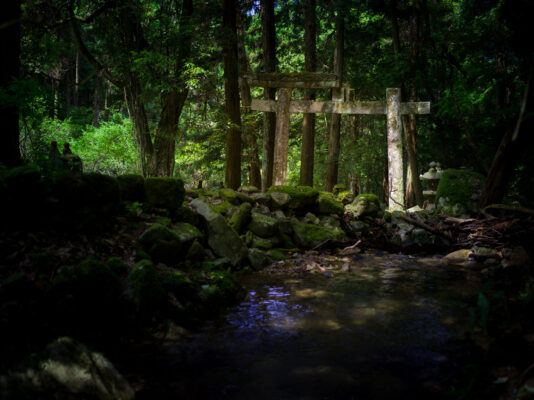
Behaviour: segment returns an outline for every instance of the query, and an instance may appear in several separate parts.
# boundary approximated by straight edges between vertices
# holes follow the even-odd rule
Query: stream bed
[[[342,259],[318,255],[311,262],[308,258],[281,263],[259,273],[243,278],[242,283],[248,291],[247,299],[231,310],[223,320],[209,324],[199,331],[167,347],[166,353],[151,371],[150,383],[139,394],[138,398],[228,399],[396,399],[439,398],[447,393],[460,373],[459,357],[470,350],[465,340],[469,324],[469,307],[480,282],[475,274],[452,268],[420,262],[416,257],[373,253],[351,255]]]

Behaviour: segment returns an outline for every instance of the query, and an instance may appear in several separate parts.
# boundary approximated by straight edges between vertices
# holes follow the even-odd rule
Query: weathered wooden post
[[[284,185],[286,181],[287,169],[288,151],[290,116],[290,102],[292,90],[291,88],[281,88],[278,92],[278,96],[276,112],[276,128],[274,150],[273,177],[273,185]]]
[[[389,211],[403,210],[404,200],[404,185],[403,162],[402,127],[401,116],[401,92],[400,88],[388,88],[386,91],[387,107],[386,105],[387,125],[388,161],[389,197]]]

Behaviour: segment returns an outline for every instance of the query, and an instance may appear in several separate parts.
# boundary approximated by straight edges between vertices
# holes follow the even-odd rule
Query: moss
[[[118,276],[125,276],[128,272],[128,268],[124,261],[118,257],[111,257],[106,261],[106,266],[114,273]]]
[[[242,232],[244,228],[250,221],[251,217],[251,213],[252,207],[250,203],[243,203],[235,213],[234,212],[229,222],[229,226],[235,230],[238,234]]]
[[[301,209],[309,207],[313,207],[316,200],[319,195],[319,191],[313,187],[305,186],[295,186],[297,187],[281,185],[283,186],[274,186],[269,189],[268,193],[279,192],[288,194],[291,198],[289,205],[289,209]]]
[[[216,204],[210,204],[210,208],[217,213],[223,216],[227,215],[230,209],[234,207],[234,205],[228,202],[224,201],[224,202]]]
[[[464,170],[447,169],[443,171],[436,193],[436,204],[439,204],[439,198],[447,198],[449,206],[460,205],[466,208],[470,211],[475,212],[478,210],[478,204],[482,191],[484,185],[485,177],[478,173],[472,171]]]
[[[145,182],[145,189],[146,201],[150,206],[160,208],[165,208],[172,211],[182,206],[185,195],[183,180],[179,178],[161,177],[153,177],[151,178],[147,178]]]
[[[187,253],[186,258],[187,259],[195,262],[203,260],[205,257],[205,252],[204,248],[197,239],[191,245]]]
[[[377,196],[373,194],[360,194],[355,198],[353,202],[345,207],[346,211],[353,215],[356,218],[361,218],[369,216],[371,217],[375,217],[381,209],[381,206]]]
[[[151,260],[151,256],[145,251],[140,249],[137,249],[136,252],[135,260],[137,261],[146,260]]]
[[[296,240],[299,245],[306,248],[312,248],[327,240],[334,239],[343,239],[345,235],[343,231],[339,230],[334,230],[318,225],[302,223],[295,219],[292,219],[292,224]]]
[[[338,193],[337,192],[336,199],[339,201],[344,205],[351,203],[354,199],[354,194],[350,191],[342,191]]]
[[[340,192],[347,191],[347,187],[345,185],[341,184],[336,184],[332,189],[332,193],[335,195],[339,194]]]
[[[271,249],[268,253],[269,256],[273,259],[279,261],[285,260],[286,259],[286,255],[282,250],[278,249]]]
[[[227,188],[220,188],[218,192],[219,197],[225,202],[235,205],[239,204],[239,201],[235,191],[233,189]]]
[[[182,222],[180,223],[176,223],[172,231],[176,233],[182,243],[191,243],[198,239],[202,239],[203,235],[201,231],[193,225],[188,223]]]
[[[134,306],[136,317],[140,322],[147,323],[151,323],[160,316],[160,312],[164,307],[167,296],[162,282],[155,267],[151,261],[147,260],[142,260],[135,265],[127,278],[126,282],[127,288],[126,293],[128,298]]]
[[[247,193],[248,194],[255,193],[260,191],[256,186],[250,185],[243,185],[245,186],[240,186],[238,189],[239,192]]]
[[[321,192],[317,200],[317,209],[318,213],[325,214],[330,214],[343,215],[344,211],[345,211],[344,207],[342,203],[334,199],[334,197],[331,193]]]
[[[116,178],[118,183],[121,197],[122,201],[144,202],[145,195],[145,191],[144,187],[145,181],[143,177],[144,176],[131,174],[127,174],[125,175],[121,175]]]

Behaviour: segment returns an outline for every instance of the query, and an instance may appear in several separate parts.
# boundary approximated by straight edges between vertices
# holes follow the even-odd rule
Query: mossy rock
[[[306,210],[313,209],[317,198],[319,195],[319,191],[313,187],[305,186],[295,186],[297,187],[282,185],[280,186],[274,186],[269,189],[268,193],[278,192],[285,193],[289,195],[291,199],[288,205],[290,209],[297,210]]]
[[[205,257],[205,250],[198,240],[195,240],[190,246],[186,256],[186,259],[190,260],[194,262],[202,261]]]
[[[183,272],[175,269],[167,268],[161,265],[157,267],[159,270],[160,280],[164,290],[168,294],[172,294],[172,296],[185,306],[186,304],[198,301],[197,288],[188,276]],[[173,306],[171,311],[177,311]]]
[[[173,215],[173,217],[175,221],[186,222],[190,224],[195,226],[199,226],[200,222],[198,215],[187,206],[185,205],[184,205],[174,210]]]
[[[277,261],[282,261],[286,259],[287,257],[285,252],[280,249],[276,248],[277,249],[272,249],[266,253],[274,260]]]
[[[34,213],[40,213],[40,201],[44,198],[45,192],[45,188],[41,181],[41,174],[39,168],[30,165],[13,168],[6,171],[4,176],[3,183],[5,190],[6,197],[1,200],[6,200],[9,211],[4,213],[8,219],[14,218],[19,221],[32,218]]]
[[[126,280],[126,296],[132,305],[135,315],[135,319],[144,324],[150,324],[159,318],[166,305],[167,295],[157,270],[151,261],[146,260],[142,260],[135,265],[132,269]]]
[[[157,208],[164,208],[173,211],[182,206],[183,201],[185,196],[185,192],[183,180],[179,178],[165,177],[153,177],[145,179],[145,191],[146,201],[148,205]]]
[[[226,201],[225,201],[218,203],[214,204],[210,204],[211,209],[217,213],[223,216],[227,216],[229,213],[230,209],[231,209],[236,206]]]
[[[121,199],[124,201],[139,202],[144,202],[145,198],[145,180],[143,176],[139,175],[129,174],[121,175],[116,177],[119,187]]]
[[[262,250],[255,248],[249,250],[248,260],[253,270],[258,271],[263,269],[272,263],[272,259]]]
[[[251,215],[251,220],[248,225],[248,229],[257,235],[264,238],[268,238],[273,236],[277,234],[278,230],[278,220],[274,218],[259,213],[253,212]]]
[[[208,277],[208,280],[206,284],[202,286],[203,291],[202,292],[206,302],[210,304],[210,306],[220,309],[220,306],[228,304],[232,304],[242,299],[245,293],[243,287],[239,285],[231,273],[223,270],[224,271],[211,271],[207,273]]]
[[[176,223],[172,229],[172,231],[176,233],[179,238],[181,243],[188,245],[192,243],[193,241],[202,239],[203,235],[201,231],[193,225],[185,222],[179,222],[181,223]]]
[[[446,198],[448,206],[452,207],[455,205],[459,205],[468,211],[473,213],[478,211],[478,205],[484,185],[485,177],[479,173],[467,170],[449,169],[443,171],[436,192],[436,204],[440,204],[439,198]]]
[[[343,215],[345,209],[342,203],[336,200],[332,194],[323,192],[317,197],[317,205],[316,209],[319,214],[330,214]]]
[[[153,260],[157,262],[161,262],[173,265],[184,259],[183,258],[186,245],[181,239],[177,232],[161,224],[153,224],[139,236],[139,241],[150,255]]]
[[[356,218],[360,218],[368,216],[371,217],[376,217],[378,213],[381,209],[381,205],[377,196],[373,194],[359,194],[350,205],[345,206],[345,210],[352,214]]]
[[[252,235],[251,239],[249,239],[251,242],[250,247],[264,250],[268,250],[270,249],[278,246],[280,242],[278,237],[276,236],[268,238],[266,238],[260,237],[251,233]]]
[[[222,202],[227,202],[234,205],[238,205],[239,204],[239,200],[234,190],[230,188],[220,188],[218,192],[219,197],[224,201]]]
[[[270,194],[268,193],[259,192],[255,193],[252,193],[250,196],[253,201],[258,203],[264,206],[269,207],[271,206],[271,203],[272,199]]]
[[[272,192],[270,194],[272,202],[271,201],[273,209],[280,210],[286,209],[290,203],[291,197],[289,194],[281,192]]]
[[[245,193],[241,192],[235,192],[236,196],[241,204],[246,202],[248,203],[252,203],[254,202],[251,196]]]
[[[339,201],[344,205],[350,204],[350,203],[354,201],[355,196],[354,195],[351,191],[342,191],[338,193],[337,193],[336,197],[338,201]]]
[[[246,201],[240,205],[237,211],[233,213],[232,217],[230,218],[229,225],[232,229],[239,234],[242,233],[246,225],[250,222],[251,216],[252,205]]]
[[[241,186],[238,188],[238,192],[240,192],[248,194],[256,193],[260,191],[256,186],[250,185],[243,185],[245,186]]]
[[[105,330],[112,332],[114,327],[118,329],[122,314],[121,287],[118,277],[106,264],[93,259],[89,258],[74,266],[64,266],[59,269],[52,282],[50,294],[58,319],[56,323],[59,327],[67,326],[70,331],[76,332],[85,337],[100,334]]]
[[[341,184],[337,184],[332,188],[332,192],[334,195],[338,195],[341,192],[347,191],[347,187],[345,185]]]
[[[111,257],[106,261],[106,266],[114,273],[119,277],[124,276],[126,276],[129,271],[128,267],[121,258],[117,257]]]
[[[119,185],[117,179],[107,175],[96,173],[82,174],[82,178],[86,186],[86,197],[84,202],[85,208],[86,206],[85,213],[90,214],[96,212],[102,216],[108,216],[117,212],[121,204]]]
[[[299,246],[306,248],[312,248],[328,240],[336,239],[341,240],[345,238],[345,233],[341,230],[333,230],[319,225],[303,223],[294,218],[291,221],[294,232],[295,240]]]

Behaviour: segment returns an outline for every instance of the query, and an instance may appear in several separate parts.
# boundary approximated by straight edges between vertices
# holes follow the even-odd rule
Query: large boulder
[[[164,208],[170,210],[174,210],[181,206],[185,196],[184,182],[179,178],[161,177],[152,177],[145,180],[145,191],[146,201],[150,206],[158,208]]]
[[[134,399],[135,393],[127,381],[103,355],[89,350],[85,345],[67,337],[61,337],[50,343],[42,353],[33,357],[17,368],[4,376],[0,376],[0,399],[54,399],[61,400],[84,399],[107,400],[127,400]]]
[[[266,267],[272,263],[272,259],[263,251],[256,248],[254,248],[249,250],[248,260],[253,270],[257,271],[262,269]]]
[[[280,186],[274,186],[269,189],[269,193],[279,192],[288,194],[290,196],[290,200],[288,206],[289,208],[298,212],[304,213],[307,211],[311,211],[314,209],[316,200],[319,195],[319,191],[313,187],[305,186],[297,186],[295,187],[282,185]]]
[[[180,222],[175,224],[172,230],[178,236],[180,240],[187,247],[194,242],[193,241],[202,239],[203,235],[201,231],[191,224],[184,222]]]
[[[345,210],[351,214],[356,218],[359,218],[367,216],[372,217],[376,217],[381,209],[380,203],[377,196],[373,194],[359,194],[350,205],[345,206]]]
[[[251,215],[251,220],[248,226],[248,229],[257,235],[264,238],[268,238],[274,236],[278,231],[278,219],[274,218],[259,213],[253,212]]]
[[[221,188],[218,193],[219,197],[224,201],[229,203],[235,205],[239,204],[239,200],[236,193],[233,189],[229,188]]]
[[[209,205],[200,199],[196,199],[191,202],[191,207],[201,216],[205,223],[208,236],[208,244],[211,248],[219,257],[228,257],[234,267],[241,265],[248,255],[248,249],[236,232],[229,226],[221,215],[213,211]]]
[[[272,201],[272,207],[279,210],[287,208],[288,205],[291,199],[290,195],[286,193],[280,192],[272,192],[270,194]]]

